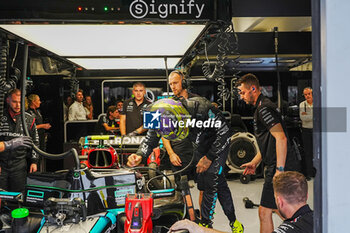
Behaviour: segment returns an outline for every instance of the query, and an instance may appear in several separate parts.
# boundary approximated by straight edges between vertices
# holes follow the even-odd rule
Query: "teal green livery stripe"
[[[41,188],[45,189],[56,190],[67,192],[75,193],[80,192],[87,192],[94,191],[102,189],[112,188],[119,187],[135,185],[134,183],[129,183],[131,184],[122,184],[118,185],[104,186],[97,187],[81,190],[73,190],[65,189],[54,187],[47,186],[35,185],[27,185],[27,187]]]

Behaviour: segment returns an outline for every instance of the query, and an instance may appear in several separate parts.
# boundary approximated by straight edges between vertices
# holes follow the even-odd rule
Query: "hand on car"
[[[127,166],[132,167],[134,167],[140,164],[142,160],[142,156],[140,156],[136,154],[131,154],[128,158]]]
[[[126,135],[127,136],[137,136],[138,134],[137,130],[135,130],[131,132]]]
[[[37,164],[33,163],[34,164],[31,164],[29,173],[32,173],[37,171]]]

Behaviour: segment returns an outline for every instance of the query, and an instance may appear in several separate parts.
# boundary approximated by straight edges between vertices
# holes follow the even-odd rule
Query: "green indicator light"
[[[108,11],[108,7],[106,5],[104,8],[104,11]]]
[[[25,208],[20,208],[13,210],[11,213],[12,217],[15,218],[24,218],[28,216],[29,214],[29,210]]]

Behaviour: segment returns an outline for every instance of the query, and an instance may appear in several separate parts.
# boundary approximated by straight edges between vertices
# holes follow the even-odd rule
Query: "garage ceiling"
[[[273,31],[274,27],[278,27],[278,31],[289,31],[300,32],[311,31],[311,17],[233,17],[232,20],[236,32],[269,32]]]
[[[231,69],[236,68],[243,71],[253,71],[272,70],[276,68],[274,48],[274,36],[273,29],[278,27],[278,58],[280,69],[288,70],[311,62],[311,57],[311,1],[299,0],[270,0],[266,1],[254,0],[232,0],[232,22],[238,38],[238,54],[228,54],[228,59],[235,60],[235,63],[228,63],[226,69],[229,74]],[[110,53],[100,54],[73,54],[68,52],[63,54],[50,47],[43,46],[46,42],[39,42],[24,35],[20,32],[3,27],[15,35],[41,47],[34,48],[36,52],[44,50],[44,54],[48,54],[53,57],[62,56],[67,61],[86,69],[89,69],[87,62],[79,64],[79,59],[92,58],[90,59],[104,58],[121,60],[127,58],[136,60],[136,64],[140,64],[138,58],[156,58],[160,60],[160,67],[151,67],[155,69],[164,69],[163,56],[170,55],[168,68],[173,69],[180,56],[185,56],[177,65],[193,65],[193,75],[201,75],[201,65],[205,61],[215,65],[220,40],[216,40],[207,50],[206,54],[202,51],[194,55],[193,51],[198,45],[195,40],[208,36],[203,33],[203,22],[190,37],[183,37],[184,33],[173,30],[176,35],[170,35],[169,39],[163,38],[165,33],[160,30],[153,32],[153,39],[149,39],[162,51],[171,48],[175,48],[177,44],[184,45],[181,51],[168,53],[156,52],[142,54],[143,50],[155,51],[155,48],[151,49],[145,36],[140,35],[136,37],[137,43],[146,42],[139,50],[140,54],[130,54],[114,52],[112,48]],[[62,37],[61,41],[65,40],[78,41],[74,48],[79,47],[79,41],[84,42],[90,38],[71,29],[60,33]],[[100,31],[92,30],[95,39],[100,38],[104,39],[113,37],[117,40],[124,34],[107,35]],[[16,23],[27,24],[48,24],[44,20],[33,22],[27,20],[14,22]],[[190,23],[176,21],[177,23],[165,22],[169,27],[179,26]],[[110,25],[98,26],[99,27],[130,26],[128,25],[120,25],[120,22],[109,22]],[[135,39],[135,37],[127,37],[122,41],[117,42],[123,45]],[[97,44],[111,46],[114,42],[97,42]],[[94,60],[92,69],[104,69],[97,66],[98,61]],[[120,67],[131,69],[136,68],[125,64]],[[313,66],[308,65],[298,70],[309,69]],[[156,23],[145,22],[150,26]],[[107,63],[112,66],[116,61]],[[110,66],[108,69],[117,69]],[[89,26],[94,26],[90,21]]]
[[[237,69],[244,72],[263,71],[267,71],[276,70],[275,55],[275,38],[274,28],[277,27],[278,33],[278,61],[279,70],[286,71],[290,70],[301,71],[311,71],[312,67],[311,63],[312,59],[311,29],[311,17],[307,16],[303,16],[291,17],[233,17],[232,21],[238,40],[238,47],[237,54],[228,54],[227,59],[228,64],[225,65],[226,75],[231,75],[234,73],[233,69]],[[192,69],[198,76],[201,71],[202,64],[209,61],[213,66],[217,63],[218,45],[222,42],[218,39],[207,51],[207,55],[203,51],[192,59]]]
[[[165,69],[164,57],[167,57],[168,67],[173,70],[180,59],[184,55],[191,45],[197,38],[205,26],[197,24],[191,25],[139,25],[131,24],[133,25],[77,24],[8,24],[6,25],[0,25],[1,28],[40,47],[72,62],[85,69],[97,69],[101,70],[110,69]]]

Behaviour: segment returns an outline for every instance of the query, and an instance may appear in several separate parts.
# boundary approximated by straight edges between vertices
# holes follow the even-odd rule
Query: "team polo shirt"
[[[151,102],[150,102],[145,99],[142,102],[138,107],[133,97],[123,102],[123,109],[121,113],[119,114],[124,115],[126,115],[126,134],[133,132],[135,130],[143,125],[143,112],[146,110],[147,106],[151,104]]]
[[[274,126],[280,122],[287,138],[288,136],[285,126],[278,108],[271,100],[261,94],[258,98],[255,107],[256,109],[254,115],[254,132],[257,140],[264,164],[269,166],[270,165],[276,165],[276,141],[272,134],[268,131]],[[296,157],[294,152],[291,147],[288,141],[287,155],[285,167],[289,167],[294,166]]]
[[[291,218],[284,220],[284,221],[278,228],[273,231],[273,233],[313,233],[314,226],[313,221],[313,212],[308,205],[305,205],[295,212],[293,216]]]

